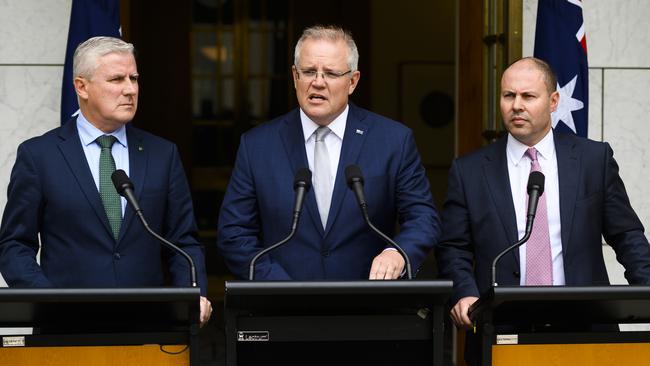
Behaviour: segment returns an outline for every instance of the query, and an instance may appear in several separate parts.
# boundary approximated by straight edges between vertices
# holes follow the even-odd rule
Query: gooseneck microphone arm
[[[283,245],[293,238],[296,232],[302,208],[304,197],[311,185],[311,173],[307,168],[302,168],[297,171],[294,181],[295,201],[290,232],[288,236],[280,241],[260,251],[254,256],[249,265],[249,280],[254,280],[255,266],[258,259],[265,254]]]
[[[406,252],[394,241],[374,226],[371,221],[369,215],[367,202],[366,202],[363,188],[364,180],[360,168],[355,165],[349,165],[345,170],[346,180],[349,186],[354,192],[360,207],[364,220],[374,233],[376,233],[385,242],[397,250],[404,259],[405,263],[407,278],[412,280],[412,270],[410,260]]]
[[[197,287],[197,277],[195,265],[190,255],[182,249],[164,238],[152,230],[144,217],[143,213],[133,192],[134,187],[129,178],[123,170],[119,169],[114,172],[111,177],[114,185],[117,191],[121,196],[125,197],[128,203],[130,204],[137,215],[148,233],[150,234],[165,245],[183,256],[187,261],[190,267],[191,283],[191,287]]]
[[[506,254],[527,242],[531,236],[534,220],[539,199],[544,191],[545,177],[540,171],[534,171],[530,173],[527,187],[528,195],[529,195],[528,202],[527,218],[524,236],[518,241],[499,253],[492,262],[491,274],[492,278],[492,286],[497,287],[498,285],[496,278],[496,266],[499,260]]]

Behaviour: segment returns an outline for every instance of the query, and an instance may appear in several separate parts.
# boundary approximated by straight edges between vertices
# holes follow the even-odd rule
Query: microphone
[[[518,241],[498,254],[495,258],[492,264],[491,275],[492,273],[492,283],[494,287],[498,286],[496,279],[496,266],[498,262],[505,254],[527,242],[532,232],[533,224],[539,199],[544,192],[545,176],[540,171],[534,171],[530,173],[527,188],[528,196],[529,194],[528,203],[527,216],[524,236]]]
[[[197,276],[194,263],[191,257],[182,249],[168,241],[153,231],[149,226],[138,203],[133,191],[134,187],[133,184],[127,175],[123,170],[120,169],[113,172],[111,176],[115,188],[120,195],[126,198],[127,201],[131,206],[139,218],[146,230],[153,236],[165,245],[183,256],[187,260],[190,267],[191,281],[192,287],[197,287]]]
[[[368,206],[365,198],[364,189],[364,180],[360,168],[356,165],[350,165],[345,168],[345,174],[347,183],[350,189],[354,191],[355,195],[360,207],[364,220],[371,229],[374,232],[387,243],[396,249],[401,254],[405,261],[406,270],[408,279],[412,279],[412,275],[410,259],[406,253],[398,244],[374,226],[370,220],[368,212]]]
[[[296,173],[294,180],[295,200],[293,211],[293,217],[290,232],[288,236],[282,240],[262,250],[254,256],[249,265],[249,280],[254,280],[255,265],[258,259],[263,255],[273,250],[289,241],[295,235],[301,213],[304,197],[310,188],[311,184],[312,174],[310,170],[306,168],[300,168]]]

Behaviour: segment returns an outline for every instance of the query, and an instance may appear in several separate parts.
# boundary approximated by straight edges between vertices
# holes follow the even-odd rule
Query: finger
[[[382,280],[386,279],[387,272],[388,268],[386,263],[382,262],[381,262],[378,267],[377,275],[377,279]]]
[[[472,321],[470,320],[468,312],[469,306],[470,305],[464,304],[463,303],[461,315],[461,319],[463,323],[463,325],[469,327],[472,325]]]
[[[460,328],[462,325],[462,323],[459,318],[455,308],[453,309],[452,310],[450,315],[451,315],[452,320],[457,328]]]
[[[383,266],[382,262],[378,260],[374,260],[371,268],[369,280],[370,279],[372,280],[383,279],[383,271],[382,266]]]
[[[396,268],[394,265],[390,264],[387,267],[386,273],[384,279],[387,280],[392,280],[396,278],[395,276]]]

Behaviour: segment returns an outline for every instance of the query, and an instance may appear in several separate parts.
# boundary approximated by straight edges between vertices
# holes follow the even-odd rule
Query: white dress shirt
[[[547,203],[549,230],[553,271],[553,285],[564,285],[565,281],[562,252],[558,173],[557,160],[552,129],[539,143],[534,146],[538,152],[538,161],[545,178],[544,196]],[[508,169],[512,196],[517,219],[518,239],[524,237],[526,220],[527,202],[527,185],[531,167],[531,160],[525,154],[529,147],[515,139],[512,135],[508,135],[507,147],[506,151],[507,155]],[[519,248],[520,262],[520,285],[525,286],[526,270],[526,243]]]

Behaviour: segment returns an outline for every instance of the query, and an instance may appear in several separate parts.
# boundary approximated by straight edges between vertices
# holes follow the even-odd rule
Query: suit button
[[[323,257],[328,257],[330,256],[330,252],[326,250],[327,251],[324,251],[321,253]]]
[[[122,258],[121,257],[120,253],[114,253],[114,259],[118,260]]]
[[[513,274],[515,277],[520,278],[520,272],[518,271],[514,271]]]

